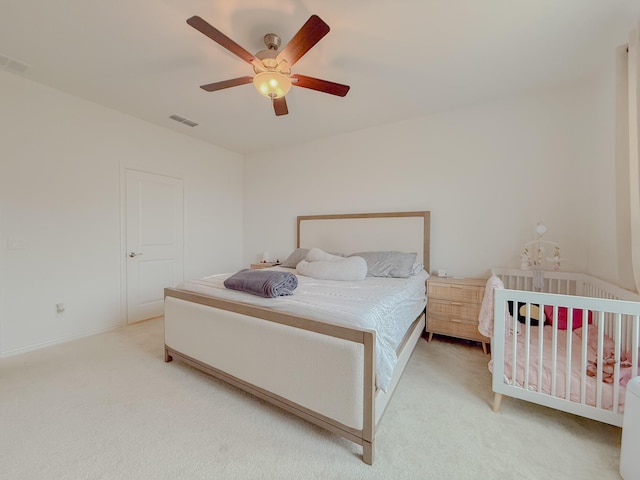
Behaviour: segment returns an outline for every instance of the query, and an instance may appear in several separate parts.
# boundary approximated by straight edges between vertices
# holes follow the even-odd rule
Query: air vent
[[[198,125],[198,123],[175,114],[169,116],[169,118],[176,121],[180,123],[182,123],[191,127],[194,127]]]
[[[11,72],[19,74],[25,73],[28,68],[28,65],[3,55],[0,55],[0,66],[4,69]]]

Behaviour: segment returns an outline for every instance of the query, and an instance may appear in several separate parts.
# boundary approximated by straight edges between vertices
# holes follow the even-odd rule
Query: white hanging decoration
[[[544,239],[544,235],[547,231],[547,227],[544,224],[538,223],[535,229],[536,236],[535,240],[525,243],[523,251],[521,255],[521,269],[528,270],[533,269],[533,283],[534,291],[542,291],[544,288],[544,261],[551,262],[551,268],[556,271],[560,269],[561,265],[560,248],[558,242]],[[553,248],[553,256],[549,258],[546,254],[546,247],[549,246]]]
[[[544,235],[547,231],[547,227],[543,224],[539,223],[535,227],[536,239],[529,242],[525,243],[524,248],[520,256],[521,264],[521,269],[526,270],[532,269],[539,270],[543,270],[545,261],[550,263],[551,268],[556,271],[560,269],[562,261],[567,260],[562,258],[561,259],[559,242],[544,239]],[[546,255],[546,247],[553,247],[553,255],[550,257]]]

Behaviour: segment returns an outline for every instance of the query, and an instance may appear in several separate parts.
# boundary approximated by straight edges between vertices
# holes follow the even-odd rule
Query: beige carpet
[[[500,414],[491,412],[490,376],[486,366],[487,358],[479,347],[438,338],[430,343],[421,338],[378,431],[374,466],[368,466],[360,461],[361,448],[176,361],[163,363],[163,320],[153,320],[95,336],[0,360],[0,479],[26,479],[500,479],[618,479],[621,429],[505,397]]]

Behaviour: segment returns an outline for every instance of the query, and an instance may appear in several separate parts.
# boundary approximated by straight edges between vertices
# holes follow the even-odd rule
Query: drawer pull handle
[[[452,302],[454,301],[450,302],[451,305],[460,306],[461,306],[464,304],[460,302]]]
[[[451,322],[462,323],[462,320],[460,319],[450,318],[450,320]]]

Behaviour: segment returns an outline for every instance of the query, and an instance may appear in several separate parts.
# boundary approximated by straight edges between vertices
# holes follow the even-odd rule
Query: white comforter
[[[417,275],[407,278],[390,278],[368,277],[361,281],[352,282],[346,281],[318,280],[298,274],[298,286],[293,295],[274,298],[265,298],[227,289],[223,285],[224,280],[232,274],[215,275],[181,283],[177,288],[216,297],[278,310],[286,313],[347,326],[376,330],[376,381],[378,388],[387,391],[397,361],[396,348],[402,340],[408,328],[426,306],[425,281],[429,275],[424,270]],[[295,272],[295,270],[281,268],[281,270]]]

